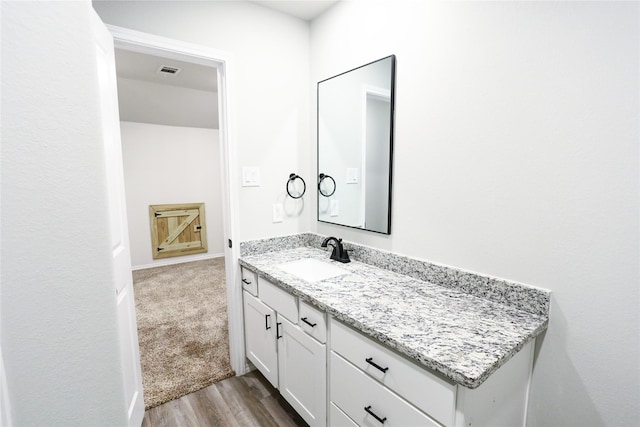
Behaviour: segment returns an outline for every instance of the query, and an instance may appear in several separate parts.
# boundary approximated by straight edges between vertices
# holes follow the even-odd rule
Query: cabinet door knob
[[[281,322],[277,322],[276,325],[276,339],[282,338],[282,335],[280,335],[280,325],[282,324]]]
[[[365,361],[369,364],[373,366],[384,373],[386,373],[386,371],[390,368],[386,367],[384,368],[374,362],[372,357],[368,358],[366,358]]]
[[[371,405],[364,407],[364,410],[378,421],[383,424],[384,424],[387,419],[387,417],[382,418],[380,417],[371,410]]]
[[[300,319],[302,320],[302,321],[308,325],[312,327],[314,327],[318,324],[316,323],[310,323],[307,319],[307,317],[304,317]]]
[[[248,280],[245,277],[244,279],[243,277],[242,282],[248,285],[250,285],[252,282]]]

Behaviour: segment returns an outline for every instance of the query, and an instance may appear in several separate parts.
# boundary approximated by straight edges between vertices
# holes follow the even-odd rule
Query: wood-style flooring
[[[143,420],[142,427],[179,427],[238,426],[242,427],[267,426],[278,427],[282,426],[297,427],[307,427],[306,423],[259,372],[255,370],[247,374],[230,378],[180,398],[147,410]]]

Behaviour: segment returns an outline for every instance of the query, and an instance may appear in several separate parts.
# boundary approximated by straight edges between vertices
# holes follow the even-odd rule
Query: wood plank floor
[[[181,427],[236,426],[243,427],[266,426],[307,427],[306,423],[259,372],[255,370],[242,376],[229,378],[211,386],[145,411],[142,427]]]

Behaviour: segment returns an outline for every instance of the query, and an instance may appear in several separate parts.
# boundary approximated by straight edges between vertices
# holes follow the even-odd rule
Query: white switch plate
[[[279,223],[283,221],[283,205],[281,204],[273,204],[272,207],[273,223]]]
[[[358,168],[347,168],[346,173],[346,183],[349,184],[357,184],[358,182],[359,172]]]
[[[242,187],[256,186],[260,186],[260,172],[259,168],[255,167],[242,167]]]
[[[335,217],[339,215],[339,204],[338,200],[333,199],[331,200],[330,201],[330,215],[331,217]]]

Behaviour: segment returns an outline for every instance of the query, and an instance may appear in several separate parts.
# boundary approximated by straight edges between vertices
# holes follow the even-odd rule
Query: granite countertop
[[[290,249],[240,257],[240,264],[295,295],[351,326],[465,387],[476,388],[527,343],[547,328],[548,317],[433,284],[357,261],[345,264],[330,260],[328,252],[310,247]],[[278,268],[279,264],[305,258],[319,259],[347,270],[349,274],[311,283],[303,280]]]

